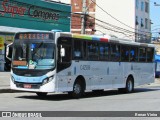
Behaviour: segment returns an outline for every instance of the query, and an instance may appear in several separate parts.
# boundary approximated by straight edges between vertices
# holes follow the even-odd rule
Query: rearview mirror
[[[64,57],[65,55],[65,49],[63,48],[61,48],[60,53],[61,57]]]

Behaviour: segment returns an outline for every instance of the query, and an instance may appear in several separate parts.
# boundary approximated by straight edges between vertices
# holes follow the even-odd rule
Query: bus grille
[[[27,83],[16,82],[15,81],[16,87],[20,88],[27,88],[25,86],[30,86],[32,87],[27,87],[28,90],[29,89],[39,89],[42,84],[40,83]]]

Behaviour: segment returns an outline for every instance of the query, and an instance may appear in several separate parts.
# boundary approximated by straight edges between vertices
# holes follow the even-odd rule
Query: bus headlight
[[[11,79],[14,84],[15,82],[15,80],[13,76],[11,76]]]
[[[43,84],[42,82],[43,85],[51,81],[52,81],[54,76],[51,76],[43,80]]]
[[[43,80],[43,85],[47,83],[48,81],[47,77],[46,79]]]

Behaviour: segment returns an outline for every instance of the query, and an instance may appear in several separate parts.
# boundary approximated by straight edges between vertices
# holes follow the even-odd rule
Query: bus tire
[[[43,98],[47,96],[47,93],[45,92],[38,92],[36,93],[38,97]]]
[[[124,88],[120,88],[118,89],[120,93],[132,93],[134,90],[134,82],[132,77],[128,77],[126,83],[126,87]]]
[[[82,81],[80,80],[76,80],[73,86],[73,91],[68,93],[72,96],[72,97],[77,99],[81,97],[82,97],[82,96],[84,93],[84,85]]]
[[[126,82],[126,86],[125,91],[126,93],[130,93],[134,91],[134,85],[133,78],[132,77],[128,77],[127,81]]]

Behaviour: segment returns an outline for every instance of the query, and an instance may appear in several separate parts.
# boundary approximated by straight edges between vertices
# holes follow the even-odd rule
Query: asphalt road
[[[0,102],[1,104],[0,109],[2,110],[31,111],[29,110],[37,111],[41,110],[48,111],[96,111],[146,111],[160,111],[160,106],[159,108],[160,102],[160,87],[156,87],[152,88],[137,88],[135,92],[136,93],[126,94],[119,94],[116,90],[114,91],[107,91],[103,93],[97,94],[99,93],[86,93],[85,97],[84,97],[80,99],[74,99],[70,98],[67,94],[49,94],[45,99],[41,99],[36,96],[36,94],[32,93],[23,93],[25,92],[19,93],[4,93],[0,94],[1,98],[0,97]]]
[[[86,94],[83,98],[79,99],[74,99],[70,98],[67,94],[49,94],[46,98],[42,99],[38,98],[36,94],[34,93],[23,92],[13,93],[1,93],[0,96],[0,110],[3,111],[151,111],[160,111],[160,84],[155,84],[153,85],[147,85],[136,88],[134,93],[128,94],[119,94],[117,90],[106,91],[101,93],[86,93]],[[114,117],[113,119],[123,119],[121,118]],[[68,117],[64,119],[75,119],[73,118],[68,118]],[[94,119],[98,120],[98,117],[94,117]],[[139,119],[143,119],[147,120],[143,117]],[[158,117],[154,117],[154,119],[158,119]],[[84,119],[90,119],[88,117]],[[107,119],[105,118],[99,118],[102,119]],[[129,119],[128,117],[124,119]],[[137,117],[133,119],[138,119]],[[150,118],[146,117],[148,118],[146,119],[152,119]],[[62,119],[61,117],[58,119]]]
[[[37,97],[38,96],[34,93],[23,92],[7,93],[3,93],[3,90],[0,94],[0,111],[97,111],[110,111],[108,112],[115,111],[123,111],[122,116],[128,113],[125,111],[160,111],[160,79],[156,79],[155,83],[148,85],[141,86],[136,88],[134,93],[128,94],[119,94],[117,90],[106,91],[101,93],[86,93],[86,94],[83,98],[79,99],[74,99],[70,98],[67,94],[49,94],[45,99],[41,99]],[[9,87],[9,73],[2,73],[0,76],[1,83],[0,87],[6,89],[10,88]],[[100,119],[105,120],[109,118],[107,117],[99,117],[95,117],[89,118],[91,117],[84,117],[86,118],[82,118],[84,120],[88,119],[89,120],[98,120]],[[159,119],[159,117],[149,118],[151,117],[141,117],[139,118],[135,116],[134,119],[143,120],[149,119],[150,120]],[[118,117],[112,117],[113,120],[128,120],[133,119],[133,118],[125,117],[122,118]],[[69,120],[71,119],[75,120],[75,119],[76,118],[72,117],[63,117],[63,113],[61,118],[60,116],[58,119],[63,119]],[[91,113],[91,116],[95,116],[98,114],[96,113]],[[79,116],[76,120],[81,119],[80,117]],[[115,114],[115,116],[117,115],[114,112],[110,114]],[[84,113],[88,115],[88,112]],[[72,116],[72,113],[70,113],[70,116]],[[54,117],[54,119],[58,120],[57,119],[57,118]],[[53,118],[46,118],[49,119],[53,119]],[[110,116],[109,119],[111,119]],[[73,115],[74,116],[75,112]]]

